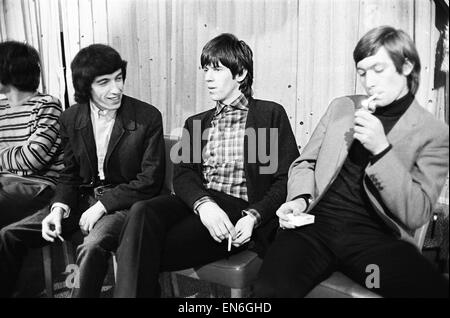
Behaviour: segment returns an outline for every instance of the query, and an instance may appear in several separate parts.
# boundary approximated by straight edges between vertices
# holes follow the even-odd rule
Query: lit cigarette
[[[56,234],[59,239],[63,242],[65,241],[63,237],[61,235],[57,234]]]
[[[373,113],[376,109],[376,105],[373,101],[377,98],[377,94],[376,94],[369,96],[369,97],[361,102],[361,105],[363,108],[371,113]]]
[[[231,234],[229,234],[228,239],[228,252],[232,251],[231,250],[231,245],[232,241]]]

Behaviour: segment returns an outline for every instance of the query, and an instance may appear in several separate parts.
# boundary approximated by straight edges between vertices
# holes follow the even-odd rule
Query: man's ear
[[[244,70],[240,73],[242,74],[237,74],[236,76],[236,80],[240,83],[244,80],[247,75],[247,73],[248,73],[246,69],[242,69]]]
[[[411,73],[414,67],[414,64],[406,58],[404,63],[402,67],[402,72],[404,76],[409,76]]]

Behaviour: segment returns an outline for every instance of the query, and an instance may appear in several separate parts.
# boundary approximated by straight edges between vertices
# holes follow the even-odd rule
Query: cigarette
[[[376,104],[372,103],[373,101],[377,96],[377,94],[376,94],[369,96],[369,97],[361,102],[361,104],[363,108],[371,113],[373,113],[376,109]]]
[[[231,250],[231,243],[232,241],[231,234],[229,234],[228,239],[228,252],[232,251]]]
[[[63,242],[65,241],[63,237],[61,235],[57,234],[56,234],[59,239]]]

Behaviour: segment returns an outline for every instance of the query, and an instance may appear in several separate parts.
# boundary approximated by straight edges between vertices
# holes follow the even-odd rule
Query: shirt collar
[[[117,110],[102,110],[97,107],[91,100],[90,102],[90,107],[91,113],[96,119],[101,118],[105,118],[109,120],[111,120],[115,118],[116,116]]]
[[[215,113],[214,115],[216,116],[220,114],[226,106],[230,106],[232,108],[247,111],[248,109],[248,101],[246,97],[241,93],[235,100],[228,105],[226,105],[220,102],[217,102],[216,107]]]

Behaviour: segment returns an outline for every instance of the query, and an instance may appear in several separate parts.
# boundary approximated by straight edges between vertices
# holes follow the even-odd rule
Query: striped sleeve
[[[62,112],[62,107],[59,100],[48,95],[46,95],[51,98],[43,98],[38,101],[29,101],[35,104],[23,106],[35,106],[22,124],[28,126],[30,133],[27,138],[18,144],[12,145],[8,147],[0,149],[0,164],[3,170],[7,170],[14,173],[25,176],[37,173],[44,169],[48,169],[59,152],[60,141],[59,132],[59,118]]]

